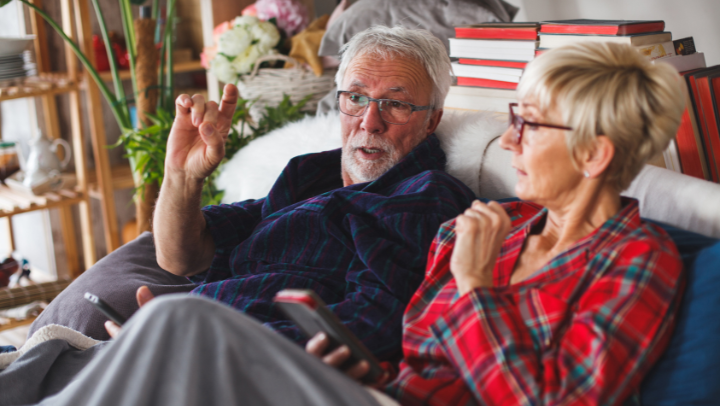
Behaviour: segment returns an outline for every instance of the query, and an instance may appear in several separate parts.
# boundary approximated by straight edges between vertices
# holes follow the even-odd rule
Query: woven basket
[[[321,77],[316,77],[314,73],[292,58],[282,55],[268,55],[258,59],[253,70],[250,74],[241,76],[237,84],[241,97],[250,100],[257,100],[251,108],[251,115],[256,121],[261,116],[265,106],[276,106],[282,101],[285,94],[289,96],[292,102],[296,103],[308,95],[312,95],[311,99],[306,103],[302,111],[315,113],[318,103],[334,86],[335,70],[326,70]],[[293,68],[289,69],[279,68],[258,68],[262,62],[280,60],[294,64]]]

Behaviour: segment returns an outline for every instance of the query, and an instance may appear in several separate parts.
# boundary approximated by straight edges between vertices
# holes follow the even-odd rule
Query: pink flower
[[[217,47],[218,46],[214,45],[211,47],[205,47],[204,46],[203,51],[200,55],[201,65],[206,69],[210,69],[210,61],[216,56],[217,52]]]
[[[268,20],[272,18],[276,18],[278,27],[285,32],[288,37],[292,36],[303,30],[309,23],[310,20],[307,8],[297,0],[258,0],[255,4],[257,11],[257,17],[263,20]]]
[[[257,10],[255,4],[251,4],[244,9],[243,10],[241,14],[243,16],[252,16],[257,17]]]
[[[216,26],[213,31],[213,41],[216,45],[219,41],[219,37],[226,31],[232,28],[233,27],[231,23],[231,21],[226,21]]]

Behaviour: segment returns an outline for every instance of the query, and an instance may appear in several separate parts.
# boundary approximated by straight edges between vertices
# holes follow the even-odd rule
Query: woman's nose
[[[517,137],[515,128],[511,124],[506,130],[500,137],[499,142],[500,147],[506,150],[513,151],[513,152],[518,151],[521,147],[516,141]]]

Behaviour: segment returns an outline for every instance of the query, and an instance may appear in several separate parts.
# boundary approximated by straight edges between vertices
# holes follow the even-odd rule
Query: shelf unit
[[[29,212],[54,208],[59,210],[63,238],[71,277],[77,277],[83,270],[79,260],[78,249],[75,238],[76,234],[71,207],[78,204],[80,215],[81,236],[83,248],[84,268],[90,267],[96,262],[95,246],[92,231],[86,177],[86,155],[83,141],[84,137],[81,121],[81,97],[77,71],[77,61],[69,48],[64,49],[68,65],[68,73],[51,73],[48,55],[44,23],[41,17],[31,10],[27,9],[30,13],[31,30],[35,35],[34,43],[37,67],[41,81],[26,85],[12,86],[0,88],[0,102],[20,98],[40,98],[45,120],[47,136],[51,139],[58,138],[60,134],[57,106],[55,96],[61,94],[67,94],[70,100],[71,122],[71,135],[75,168],[75,186],[39,196],[10,188],[4,185],[0,186],[0,218],[7,217]],[[70,0],[60,0],[63,13],[63,30],[73,38],[73,23],[70,12],[71,6]],[[14,249],[12,222],[9,222],[11,248]],[[42,7],[42,0],[31,0],[37,7]]]

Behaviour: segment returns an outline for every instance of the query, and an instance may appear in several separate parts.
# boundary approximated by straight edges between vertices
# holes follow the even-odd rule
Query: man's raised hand
[[[215,102],[206,102],[203,96],[199,95],[190,96],[185,94],[179,96],[176,100],[176,117],[168,139],[166,161],[166,172],[174,172],[178,174],[183,174],[185,179],[194,179],[200,181],[210,175],[220,163],[225,153],[225,142],[229,133],[238,98],[238,90],[233,84],[227,84],[224,89],[223,96],[219,107]]]

